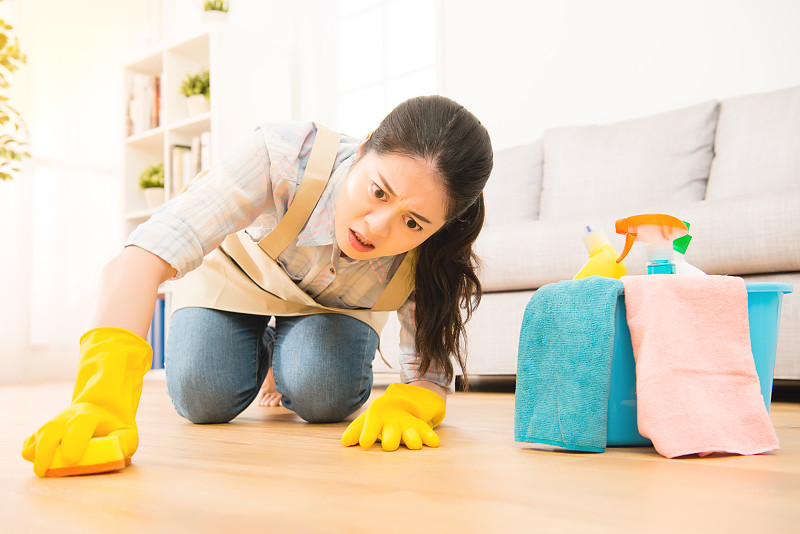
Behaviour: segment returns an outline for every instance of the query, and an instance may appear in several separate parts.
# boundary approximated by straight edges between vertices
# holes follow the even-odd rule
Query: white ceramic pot
[[[145,205],[148,210],[152,210],[157,208],[164,203],[165,199],[165,195],[164,188],[153,187],[144,189]]]
[[[210,108],[209,99],[202,95],[196,94],[198,95],[192,95],[187,98],[187,112],[190,117],[203,114],[208,112]]]
[[[203,23],[216,22],[228,22],[228,13],[216,10],[208,10],[203,12]]]

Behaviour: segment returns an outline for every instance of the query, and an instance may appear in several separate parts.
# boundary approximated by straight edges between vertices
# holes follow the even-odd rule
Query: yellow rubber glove
[[[78,463],[84,455],[92,438],[117,435],[122,453],[127,461],[138,448],[138,431],[134,420],[142,390],[142,378],[152,364],[152,350],[145,340],[133,332],[121,328],[103,327],[88,331],[80,338],[80,359],[71,405],[25,440],[22,453],[23,458],[34,463],[34,473],[42,478],[50,466],[59,445],[65,464],[70,465]]]
[[[420,450],[423,444],[432,447],[438,447],[440,442],[439,437],[433,430],[445,418],[446,404],[440,395],[428,389],[408,384],[397,383],[389,385],[384,395],[375,399],[367,410],[355,419],[343,433],[342,442],[345,447],[358,444],[365,449],[371,447],[376,440],[380,440],[384,451],[394,451],[399,447],[401,439],[408,449]]]

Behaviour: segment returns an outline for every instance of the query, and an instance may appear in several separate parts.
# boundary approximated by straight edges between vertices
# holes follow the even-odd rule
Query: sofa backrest
[[[571,218],[600,213],[612,214],[619,217],[703,200],[721,200],[751,197],[774,192],[800,190],[800,86],[788,89],[709,102],[653,116],[613,124],[565,127],[547,130],[542,139],[495,152],[493,173],[485,189],[487,226],[497,226],[525,221]]]
[[[546,130],[543,141],[543,173],[540,220],[578,216],[589,213],[616,213],[621,218],[655,206],[703,200],[712,159],[718,102],[710,101],[698,105],[653,116],[608,125],[564,127]]]
[[[720,200],[749,197],[800,189],[800,87],[728,99],[721,102],[715,144],[716,155],[712,163],[705,199]]]
[[[539,139],[532,142],[498,151],[494,155],[494,164],[492,173],[484,189],[484,196],[486,207],[486,215],[485,224],[490,227],[517,223],[528,220],[535,220],[539,218],[539,212],[542,172],[542,141]]]

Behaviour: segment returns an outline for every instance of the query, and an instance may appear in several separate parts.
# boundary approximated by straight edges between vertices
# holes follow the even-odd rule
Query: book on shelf
[[[211,153],[210,149],[211,137],[210,132],[203,132],[200,136],[199,163],[199,167],[198,172],[206,170],[211,167]]]
[[[191,168],[187,168],[191,162],[187,161],[186,154],[191,155],[191,147],[183,145],[172,145],[170,152],[171,158],[170,169],[171,191],[173,197],[180,193],[189,182],[191,177],[187,178],[191,172]]]
[[[161,100],[160,77],[137,73],[132,76],[128,105],[128,136],[136,135],[158,127],[161,123]]]
[[[159,295],[156,302],[151,324],[147,336],[146,340],[152,348],[152,360],[151,369],[164,369],[165,327],[165,299],[163,295]]]
[[[191,142],[192,159],[193,165],[194,163],[196,173],[201,172],[200,149],[201,149],[200,142],[200,137],[198,136],[193,138]]]
[[[181,154],[182,164],[182,174],[181,178],[182,184],[182,188],[190,184],[196,172],[196,166],[193,160],[193,155],[190,148]]]
[[[173,198],[192,182],[196,175],[210,167],[210,132],[205,132],[191,139],[191,144],[187,146],[178,144],[172,146],[170,150],[171,166],[170,170],[171,188]]]

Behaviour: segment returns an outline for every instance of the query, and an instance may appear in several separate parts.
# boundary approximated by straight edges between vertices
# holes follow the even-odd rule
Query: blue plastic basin
[[[607,446],[628,446],[651,445],[651,441],[638,433],[637,418],[637,405],[635,375],[635,366],[630,335],[626,319],[626,311],[623,294],[619,297],[615,320],[615,336],[612,362],[607,424]],[[777,283],[747,283],[749,326],[752,351],[766,409],[770,408],[780,313],[783,295],[792,292],[792,288],[789,284]]]

